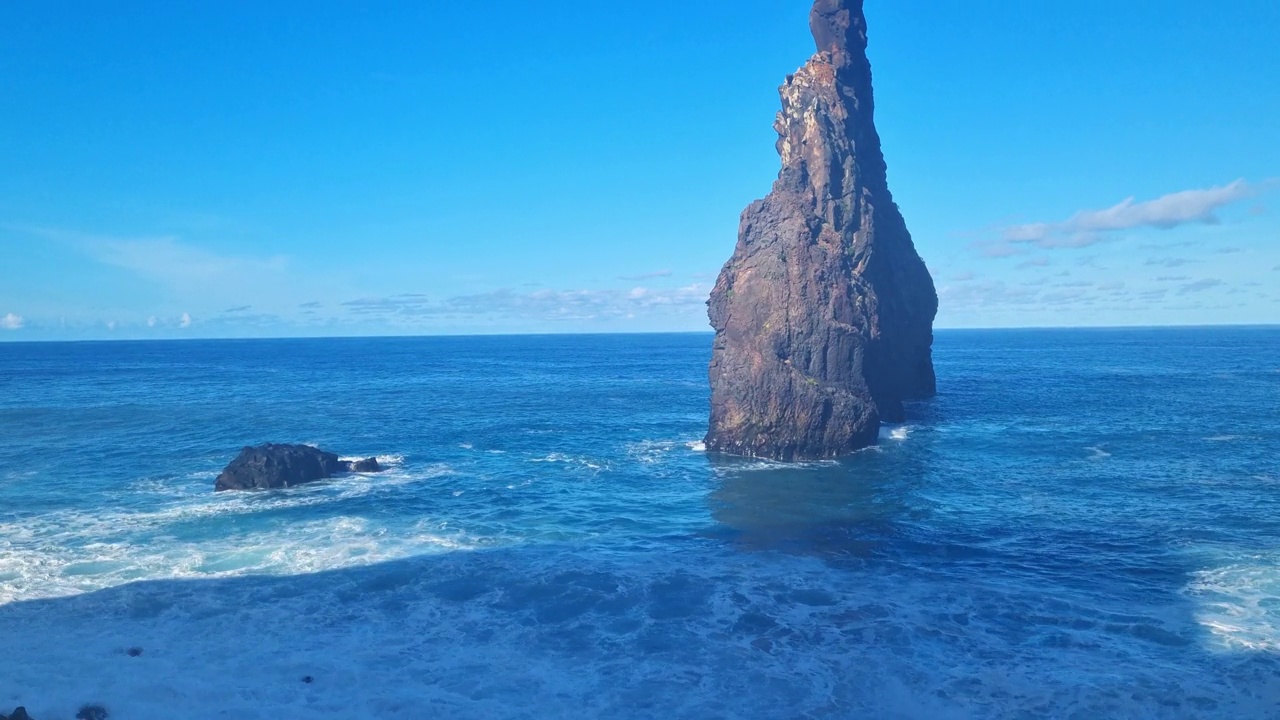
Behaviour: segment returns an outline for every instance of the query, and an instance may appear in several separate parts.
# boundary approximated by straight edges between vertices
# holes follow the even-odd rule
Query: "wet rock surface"
[[[215,480],[215,490],[219,492],[233,490],[256,490],[286,488],[330,478],[338,474],[353,472],[378,472],[382,470],[376,458],[353,461],[341,460],[338,455],[305,445],[267,444],[255,447],[245,447]]]

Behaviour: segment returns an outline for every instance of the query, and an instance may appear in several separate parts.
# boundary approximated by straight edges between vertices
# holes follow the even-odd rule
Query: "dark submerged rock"
[[[75,716],[76,720],[108,720],[109,714],[103,706],[99,705],[83,705]]]
[[[27,713],[25,707],[19,705],[9,716],[0,715],[0,720],[33,720]]]
[[[935,395],[935,378],[931,359],[932,323],[937,311],[937,293],[887,186],[886,166],[874,124],[871,77],[862,0],[817,0],[809,17],[818,52],[780,88],[782,108],[775,121],[782,168],[770,194],[743,211],[736,250],[723,269],[709,300],[709,316],[716,333],[710,370],[712,409],[706,445],[709,450],[782,460],[832,458],[875,443],[881,421],[904,421],[903,401]]]
[[[362,460],[355,461],[349,463],[349,471],[363,473],[373,473],[380,472],[384,469],[380,465],[376,457],[372,457]]]
[[[349,472],[377,472],[382,470],[375,457],[354,462],[340,460],[337,455],[307,445],[266,444],[256,447],[247,447],[224,469],[215,482],[215,491],[287,488],[329,478],[337,474]]]

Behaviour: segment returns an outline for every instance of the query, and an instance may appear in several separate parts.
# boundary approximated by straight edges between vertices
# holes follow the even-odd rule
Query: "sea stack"
[[[780,88],[782,107],[774,124],[782,167],[771,193],[743,211],[736,251],[724,267],[709,300],[709,316],[716,333],[710,370],[712,401],[707,450],[779,460],[821,459],[839,456],[875,443],[881,422],[904,422],[904,400],[932,397],[936,388],[931,356],[932,325],[937,309],[936,290],[888,188],[885,162],[873,120],[872,84],[862,0],[816,0],[809,18],[818,52]]]

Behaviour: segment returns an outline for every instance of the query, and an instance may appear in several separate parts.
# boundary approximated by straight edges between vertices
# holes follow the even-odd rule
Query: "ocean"
[[[715,456],[704,451],[710,334],[0,344],[0,714],[21,703],[39,720],[66,720],[84,703],[102,704],[114,720],[352,718],[1280,718],[1280,329],[1276,328],[938,331],[935,354],[940,395],[910,407],[910,423],[883,429],[880,445],[837,462],[788,465]],[[213,493],[213,478],[244,444],[306,442],[350,457],[378,455],[390,470],[266,493]]]

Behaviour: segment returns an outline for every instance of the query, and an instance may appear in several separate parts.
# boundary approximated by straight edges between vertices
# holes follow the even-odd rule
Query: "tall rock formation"
[[[831,458],[875,443],[881,421],[904,421],[903,400],[931,397],[936,391],[931,356],[932,324],[937,308],[936,290],[887,186],[885,162],[873,120],[872,88],[863,0],[816,0],[809,21],[819,51],[780,88],[782,108],[775,121],[782,168],[770,194],[743,211],[736,250],[722,271],[709,301],[709,315],[716,334],[710,370],[712,409],[706,444],[709,450],[783,460]]]

